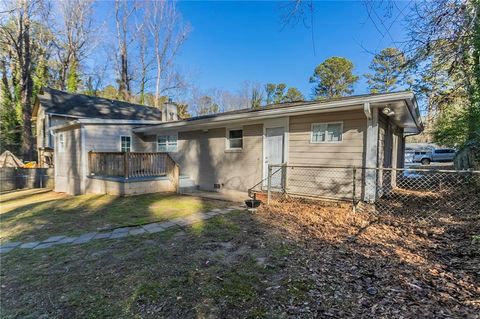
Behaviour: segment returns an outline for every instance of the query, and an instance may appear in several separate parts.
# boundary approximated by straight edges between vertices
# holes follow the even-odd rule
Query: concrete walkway
[[[6,253],[16,249],[31,249],[35,250],[49,248],[58,245],[63,245],[65,244],[74,245],[87,243],[93,240],[106,239],[117,239],[132,236],[162,232],[173,226],[185,226],[223,214],[237,210],[243,210],[246,208],[239,206],[233,206],[225,209],[214,209],[208,212],[191,215],[162,222],[151,223],[138,226],[117,228],[106,232],[93,232],[85,233],[75,237],[71,237],[63,235],[59,235],[53,236],[43,241],[27,242],[8,242],[0,245],[0,254]]]

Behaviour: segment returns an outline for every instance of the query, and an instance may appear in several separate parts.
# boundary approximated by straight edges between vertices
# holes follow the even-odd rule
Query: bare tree
[[[159,108],[160,95],[164,92],[176,88],[181,81],[177,81],[181,78],[174,69],[174,60],[181,46],[184,42],[188,34],[188,26],[186,27],[182,24],[181,17],[176,8],[176,2],[172,1],[151,1],[146,8],[146,19],[153,41],[156,71],[155,78],[156,78],[155,89],[155,106]]]
[[[115,0],[115,16],[117,36],[119,71],[118,87],[119,98],[123,100],[130,100],[131,96],[131,72],[129,68],[129,51],[128,53],[129,46],[132,40],[128,35],[130,31],[130,25],[129,20],[136,10],[136,6],[131,4],[125,0]]]
[[[61,89],[65,89],[68,71],[75,63],[79,64],[85,57],[93,46],[93,35],[95,30],[93,24],[93,0],[63,0],[58,2],[57,1],[61,19],[60,25],[56,29],[56,43],[59,66],[59,85]]]

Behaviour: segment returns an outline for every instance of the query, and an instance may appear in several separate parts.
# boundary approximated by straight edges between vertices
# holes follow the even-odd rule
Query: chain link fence
[[[480,171],[466,171],[426,169],[407,169],[324,166],[290,165],[270,165],[268,177],[264,181],[256,186],[256,191],[267,192],[267,201],[283,198],[294,200],[317,199],[333,201],[350,201],[354,211],[363,210],[424,218],[431,218],[440,213],[455,213],[480,211]]]

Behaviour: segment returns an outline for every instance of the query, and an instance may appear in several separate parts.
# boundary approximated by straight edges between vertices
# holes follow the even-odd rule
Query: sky
[[[244,80],[262,84],[282,82],[298,88],[307,98],[311,96],[313,84],[308,83],[315,67],[330,56],[341,56],[350,59],[355,65],[354,73],[360,76],[366,73],[374,53],[388,46],[395,46],[393,41],[401,41],[405,36],[405,30],[400,22],[394,23],[389,29],[389,35],[385,32],[380,33],[369,17],[364,3],[360,1],[314,1],[313,26],[308,15],[308,26],[301,21],[295,25],[285,25],[282,19],[286,2],[261,1],[179,1],[178,5],[184,20],[190,25],[191,31],[177,59],[177,64],[195,86],[204,91],[213,88],[227,89],[233,92],[240,89]],[[367,93],[365,78],[361,77],[355,88],[354,94]],[[400,11],[408,6],[407,2],[395,2],[395,8]],[[106,8],[113,3],[102,2],[99,14],[104,16]]]
[[[182,50],[181,55],[178,59],[178,64],[187,69],[196,70],[197,75],[193,81],[201,88],[217,87],[232,90],[238,89],[245,80],[263,83],[271,82],[275,83],[284,82],[288,85],[297,87],[307,96],[311,95],[312,85],[309,81],[315,67],[330,56],[343,56],[353,61],[357,76],[366,73],[372,57],[372,52],[377,52],[383,48],[393,45],[390,36],[396,41],[401,41],[405,37],[405,32],[400,23],[394,24],[390,30],[390,35],[382,36],[368,17],[367,11],[363,3],[354,1],[315,2],[313,20],[313,40],[311,27],[301,22],[294,26],[284,26],[283,19],[285,2],[270,2],[265,1],[249,2],[226,1],[220,2],[189,1],[178,3],[185,20],[190,23],[192,31]],[[362,79],[355,87],[355,93],[367,93],[366,82]],[[407,2],[399,2],[398,7],[406,7]]]

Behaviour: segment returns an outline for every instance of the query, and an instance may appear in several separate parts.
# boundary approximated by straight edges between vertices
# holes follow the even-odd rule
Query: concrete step
[[[191,193],[198,192],[199,190],[197,186],[190,186],[186,187],[179,187],[179,192],[182,193]]]
[[[193,192],[198,191],[198,186],[195,181],[188,176],[181,175],[179,181],[179,189],[181,193],[189,193]]]

